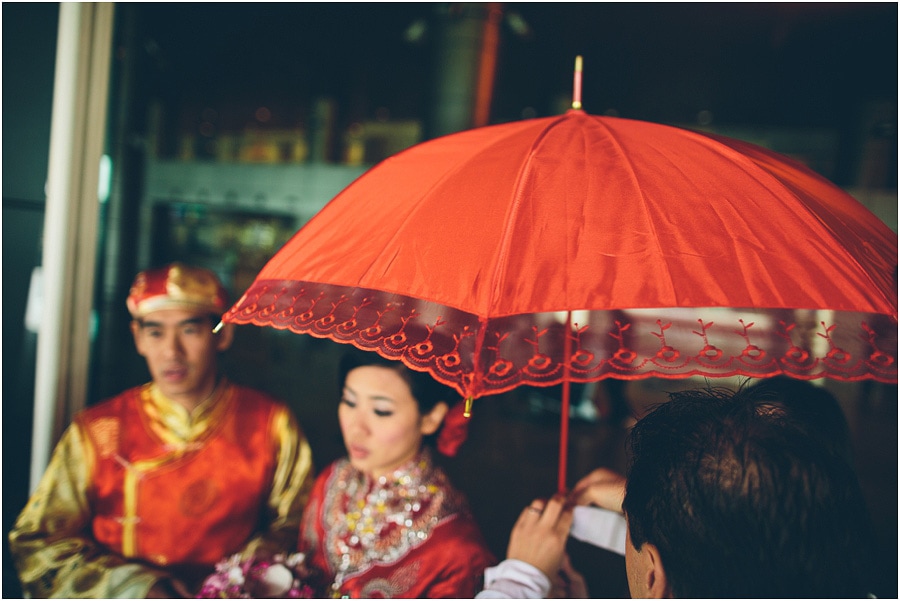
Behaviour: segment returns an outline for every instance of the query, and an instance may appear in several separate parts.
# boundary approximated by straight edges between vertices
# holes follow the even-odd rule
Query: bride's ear
[[[437,431],[448,411],[448,405],[444,402],[439,402],[433,407],[431,411],[423,416],[420,429],[421,433],[426,436],[433,434]]]

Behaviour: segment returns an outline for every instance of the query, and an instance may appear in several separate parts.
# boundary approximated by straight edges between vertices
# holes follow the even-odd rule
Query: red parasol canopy
[[[522,384],[543,386],[572,381],[585,382],[604,378],[766,376],[785,374],[795,377],[897,382],[897,236],[858,201],[799,163],[745,142],[657,124],[570,111],[563,115],[479,128],[422,143],[376,165],[334,198],[271,259],[223,321],[270,326],[353,344],[427,371],[468,398],[505,391]]]

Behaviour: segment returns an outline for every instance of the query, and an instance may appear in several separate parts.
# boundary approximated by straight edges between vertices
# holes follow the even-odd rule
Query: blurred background
[[[574,58],[584,56],[583,104],[586,112],[677,125],[744,139],[798,159],[855,196],[897,231],[897,3],[123,3],[115,5],[101,168],[87,373],[81,394],[88,405],[149,379],[143,363],[133,350],[124,300],[135,271],[178,258],[214,269],[237,298],[278,248],[334,195],[375,163],[418,142],[473,127],[562,113],[571,105]],[[48,156],[60,4],[3,2],[3,524],[6,533],[28,498],[39,314],[28,313],[34,271],[42,262]],[[555,389],[523,389],[478,402],[467,444],[445,467],[467,495],[495,553],[502,557],[511,525],[526,502],[554,491],[560,414]],[[336,420],[335,362],[342,349],[333,342],[242,325],[225,365],[232,379],[274,393],[292,405],[309,437],[320,468],[344,452]],[[876,596],[897,597],[897,385],[823,382],[839,399],[854,433],[857,465],[878,533],[882,560]],[[573,422],[570,468],[572,482],[598,465],[624,469],[624,436],[631,421],[670,391],[699,383],[646,380],[623,385],[586,387]],[[588,575],[594,596],[627,596],[621,558],[573,543],[573,560]],[[4,543],[3,597],[22,596]]]

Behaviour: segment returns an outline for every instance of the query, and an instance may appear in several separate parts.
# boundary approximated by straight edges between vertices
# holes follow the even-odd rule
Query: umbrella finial
[[[464,417],[469,418],[471,415],[471,411],[474,399],[473,396],[468,396],[465,400],[464,412],[463,413]]]
[[[582,80],[583,60],[581,55],[577,55],[575,59],[574,81],[573,88],[573,96],[572,109],[579,110],[582,108],[581,95],[582,97]]]

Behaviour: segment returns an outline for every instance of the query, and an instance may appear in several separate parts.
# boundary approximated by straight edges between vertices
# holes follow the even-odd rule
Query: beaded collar
[[[327,485],[323,514],[325,529],[325,554],[335,579],[332,589],[338,591],[343,581],[359,575],[375,565],[389,565],[398,561],[410,551],[425,542],[435,527],[462,509],[462,498],[452,489],[444,472],[433,464],[429,451],[425,448],[415,458],[390,474],[373,479],[355,469],[346,458],[337,462]]]

